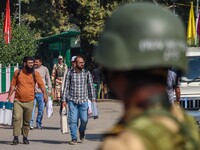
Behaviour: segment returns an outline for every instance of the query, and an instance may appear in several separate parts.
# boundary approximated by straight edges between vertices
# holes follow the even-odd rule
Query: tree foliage
[[[88,57],[90,57],[91,51],[98,43],[97,42],[102,31],[106,20],[116,8],[125,3],[132,2],[143,1],[147,1],[155,3],[157,5],[162,5],[167,8],[173,10],[175,7],[176,15],[180,16],[184,21],[186,26],[187,26],[189,10],[190,8],[190,2],[193,0],[21,0],[21,23],[27,24],[30,28],[36,31],[34,37],[38,38],[48,36],[54,34],[60,33],[67,30],[71,27],[78,26],[81,31],[81,44],[82,48]],[[14,16],[18,16],[18,0],[11,0],[11,12]],[[0,11],[0,13],[4,12],[5,8],[6,0],[1,0]],[[196,1],[194,1],[194,6],[196,6]]]
[[[34,56],[35,53],[37,49],[37,42],[34,36],[35,34],[35,32],[31,30],[30,29],[29,27],[23,24],[20,25],[16,24],[15,19],[12,19],[12,38],[10,44],[6,45],[3,36],[3,31],[1,30],[0,39],[0,63],[3,64],[12,64],[21,63],[23,57],[27,55]],[[3,20],[1,20],[0,23],[0,29],[2,29],[3,29]]]
[[[188,19],[190,0],[187,1],[183,0],[66,0],[21,0],[21,16],[22,20],[21,21],[29,25],[31,28],[36,30],[36,34],[38,38],[41,37],[47,36],[65,31],[75,24],[81,29],[82,34],[81,34],[83,46],[88,44],[91,45],[96,45],[100,34],[102,31],[106,18],[109,17],[112,11],[121,5],[128,2],[144,1],[148,1],[166,6],[168,8],[173,9],[173,1],[176,2],[175,5],[176,13],[182,17],[186,24]],[[11,12],[17,15],[18,11],[18,0],[11,0]],[[3,5],[0,6],[0,13],[5,11],[5,4],[6,0],[1,0]],[[194,1],[194,6],[196,5],[196,1]]]
[[[22,3],[22,21],[28,24],[29,24],[30,27],[35,29],[37,32],[37,37],[42,37],[54,34],[57,34],[61,32],[65,31],[69,29],[68,14],[67,9],[66,11],[65,1],[63,0],[27,0]]]

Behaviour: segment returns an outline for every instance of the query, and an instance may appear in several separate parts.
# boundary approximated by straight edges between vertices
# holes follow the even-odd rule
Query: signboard
[[[70,40],[70,47],[72,48],[76,48],[80,47],[80,36],[76,36],[78,37],[71,37]]]

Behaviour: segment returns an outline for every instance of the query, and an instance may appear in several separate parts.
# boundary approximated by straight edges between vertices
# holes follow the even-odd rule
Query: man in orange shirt
[[[26,57],[26,58],[23,63],[24,67],[21,69],[16,70],[13,77],[10,88],[9,93],[8,99],[10,100],[11,96],[14,91],[16,91],[14,102],[13,124],[13,133],[14,139],[12,143],[13,145],[17,145],[19,142],[18,137],[20,134],[20,130],[23,137],[23,144],[29,144],[29,143],[28,139],[27,139],[30,127],[29,126],[32,114],[32,112],[34,104],[35,88],[35,86],[36,82],[44,95],[44,99],[46,103],[47,101],[47,97],[46,93],[45,86],[39,73],[40,72],[34,71],[33,64],[34,66],[34,61],[33,57]]]

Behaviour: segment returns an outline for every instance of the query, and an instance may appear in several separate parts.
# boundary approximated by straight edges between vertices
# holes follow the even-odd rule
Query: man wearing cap
[[[73,56],[71,59],[71,69],[73,69],[76,65],[76,64],[75,60],[77,56]],[[68,70],[65,70],[65,71],[62,83],[62,94],[64,89],[65,78],[67,74]]]
[[[52,72],[52,85],[54,96],[54,100],[57,100],[59,103],[61,99],[61,90],[62,82],[65,71],[67,71],[67,66],[64,62],[63,64],[63,58],[60,54],[58,57],[58,63],[56,64],[54,64]]]
[[[76,64],[75,60],[77,56],[73,56],[71,59],[71,69],[73,69],[76,65]]]

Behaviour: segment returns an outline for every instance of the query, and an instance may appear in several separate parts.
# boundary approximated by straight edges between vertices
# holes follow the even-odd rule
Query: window
[[[197,57],[188,57],[188,71],[185,76],[187,79],[194,79],[199,77],[200,79],[200,56],[195,56]]]

